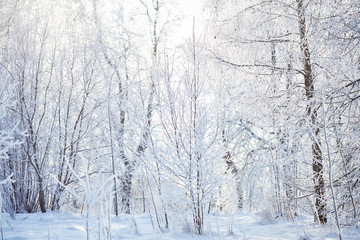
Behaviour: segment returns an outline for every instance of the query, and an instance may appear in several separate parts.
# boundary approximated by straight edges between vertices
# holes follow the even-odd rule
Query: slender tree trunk
[[[86,239],[89,240],[90,238],[90,227],[89,223],[90,219],[89,221],[90,216],[89,211],[90,213],[90,208],[89,203],[85,203],[87,204],[86,217]]]
[[[310,133],[312,141],[312,151],[313,161],[312,165],[313,171],[313,176],[315,195],[315,204],[316,210],[315,221],[319,220],[321,224],[325,224],[327,221],[326,207],[325,196],[325,187],[323,173],[323,160],[321,146],[319,139],[320,128],[317,125],[317,109],[313,107],[313,94],[314,92],[313,75],[310,57],[309,45],[307,37],[307,32],[305,14],[304,9],[303,0],[297,0],[297,8],[298,18],[300,37],[300,46],[303,57],[303,68],[304,73],[303,73],[305,84],[305,91],[308,102],[307,109],[308,114],[310,117],[310,127],[311,125]]]
[[[117,185],[115,173],[115,158],[114,153],[113,134],[112,128],[111,111],[110,101],[111,87],[111,80],[109,84],[108,97],[108,120],[109,126],[110,140],[111,156],[111,160],[112,172],[114,176],[114,201],[115,215],[118,216],[118,204],[117,189]]]
[[[329,143],[327,135],[327,124],[325,110],[324,111],[325,105],[325,99],[323,96],[323,102],[322,106],[323,112],[324,135],[326,146],[328,158],[328,164],[329,172],[328,172],[331,194],[333,202],[333,206],[334,210],[336,225],[338,229],[338,234],[339,240],[342,240],[342,236],[341,229],[339,221],[339,217],[338,213],[336,200],[334,186],[333,187],[333,182],[332,169],[333,171],[332,164],[331,155]]]
[[[157,171],[158,177],[158,191],[159,197],[161,201],[163,206],[162,206],[164,214],[165,228],[168,229],[169,225],[168,221],[168,217],[167,213],[166,204],[164,202],[162,194],[162,186],[161,181],[162,181],[160,169],[158,162],[156,162]]]

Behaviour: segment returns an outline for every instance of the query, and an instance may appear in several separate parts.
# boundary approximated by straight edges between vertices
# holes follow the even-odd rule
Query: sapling
[[[96,178],[94,182],[90,182],[90,175],[88,169],[88,162],[80,153],[79,155],[80,161],[84,170],[84,176],[80,176],[72,167],[69,163],[67,163],[70,170],[80,186],[84,192],[84,198],[83,198],[71,188],[62,184],[61,182],[57,182],[62,185],[65,189],[67,191],[81,203],[86,205],[86,226],[87,240],[91,239],[90,238],[90,212],[92,208],[98,203],[100,207],[105,199],[106,200],[107,195],[112,193],[114,174],[104,179],[103,176],[104,171],[102,170],[99,171]],[[99,233],[99,240],[101,237],[100,235],[101,229],[98,229]],[[103,228],[101,224],[98,224],[99,228]],[[100,216],[98,221],[102,220]],[[102,214],[99,212],[99,216]],[[109,238],[111,238],[109,233]]]

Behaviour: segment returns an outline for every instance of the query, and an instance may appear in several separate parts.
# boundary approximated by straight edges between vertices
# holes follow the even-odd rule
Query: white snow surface
[[[307,224],[303,221],[299,220],[295,222],[277,221],[263,221],[258,215],[245,213],[237,213],[233,215],[233,234],[228,234],[228,230],[229,219],[228,215],[208,215],[205,230],[205,234],[200,236],[190,233],[180,232],[173,229],[166,231],[162,231],[152,226],[150,215],[146,214],[136,215],[130,216],[128,215],[112,216],[111,234],[112,240],[121,239],[138,239],[142,240],[159,239],[238,239],[242,240],[287,239],[303,240],[318,239],[324,240],[331,239],[338,239],[335,229],[330,227],[324,227],[313,224]],[[45,213],[25,214],[16,214],[16,221],[3,214],[2,219],[3,236],[5,240],[56,239],[68,240],[71,239],[86,239],[86,217],[82,215],[63,214],[52,212]],[[353,240],[360,239],[360,229],[344,229],[343,231],[343,239]],[[96,219],[94,215],[90,223],[91,231],[91,235],[90,239],[98,239]]]

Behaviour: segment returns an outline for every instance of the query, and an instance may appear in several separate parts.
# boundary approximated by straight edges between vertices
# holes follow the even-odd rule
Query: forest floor
[[[172,229],[166,232],[157,229],[153,227],[150,215],[146,214],[130,216],[128,215],[121,215],[117,217],[112,217],[111,232],[111,236],[113,240],[120,239],[137,239],[141,240],[160,239],[199,239],[234,239],[245,240],[283,239],[289,240],[338,239],[335,229],[330,227],[323,227],[310,223],[306,223],[308,219],[299,220],[295,222],[279,221],[269,221],[258,215],[245,213],[237,213],[233,215],[232,222],[228,215],[208,215],[205,227],[205,235],[199,236],[185,232],[180,229]],[[86,217],[82,215],[61,214],[59,213],[49,212],[44,214],[40,213],[30,214],[18,214],[15,221],[4,214],[2,217],[2,226],[3,238],[6,240],[27,240],[34,239],[38,240],[47,239],[61,240],[80,239],[86,239]],[[343,240],[356,240],[360,239],[360,229],[343,229]],[[90,221],[90,239],[98,239],[98,224],[95,218]],[[230,221],[233,226],[233,233],[229,235],[228,230]]]

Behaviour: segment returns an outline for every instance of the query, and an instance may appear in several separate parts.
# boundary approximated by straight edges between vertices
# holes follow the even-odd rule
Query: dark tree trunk
[[[39,205],[42,213],[45,213],[46,211],[46,206],[45,208],[46,204],[44,195],[43,184],[41,177],[39,180]]]
[[[312,165],[313,169],[313,176],[315,195],[315,206],[316,208],[315,221],[318,219],[324,225],[327,221],[326,209],[325,194],[325,188],[323,174],[323,163],[321,145],[318,137],[320,130],[319,126],[317,126],[317,110],[313,106],[313,94],[314,92],[313,75],[310,59],[310,54],[308,41],[307,36],[306,22],[304,8],[303,4],[303,0],[297,0],[297,8],[298,18],[300,37],[300,45],[301,51],[303,55],[303,68],[304,73],[303,73],[305,84],[305,93],[308,101],[307,110],[309,117],[310,115],[311,132],[310,134],[313,142],[312,147],[312,151],[313,161]]]

